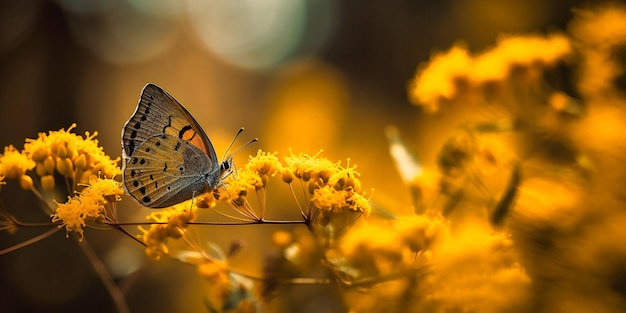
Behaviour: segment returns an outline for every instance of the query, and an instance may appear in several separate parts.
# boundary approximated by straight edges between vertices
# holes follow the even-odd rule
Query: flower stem
[[[1,250],[0,251],[0,255],[3,255],[19,249],[25,247],[29,245],[37,242],[50,236],[59,230],[61,229],[57,227],[52,228],[46,232],[20,243],[5,249]]]
[[[123,293],[119,287],[115,283],[109,272],[106,268],[104,264],[92,248],[84,238],[83,241],[77,243],[91,264],[93,268],[100,278],[111,297],[119,313],[130,313],[130,310],[126,301]]]

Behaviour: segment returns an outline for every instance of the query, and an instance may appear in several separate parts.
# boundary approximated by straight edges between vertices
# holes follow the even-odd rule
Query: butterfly
[[[148,83],[143,89],[136,110],[122,128],[122,175],[123,185],[127,193],[144,206],[154,208],[168,207],[187,200],[217,187],[225,177],[233,172],[233,160],[230,156],[220,163],[210,139],[194,117],[173,97],[159,86]]]

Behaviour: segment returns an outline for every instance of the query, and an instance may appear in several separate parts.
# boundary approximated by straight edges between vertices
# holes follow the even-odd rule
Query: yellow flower
[[[235,205],[239,206],[244,203],[249,190],[258,190],[265,188],[270,178],[283,171],[283,167],[274,153],[263,152],[262,150],[258,150],[257,155],[250,157],[248,162],[241,170],[237,171],[234,175],[230,175],[224,182],[224,188],[223,192],[218,190],[219,200],[231,200]]]
[[[547,37],[533,36],[504,36],[499,39],[497,46],[477,56],[472,67],[470,79],[476,83],[480,83],[503,80],[510,74],[510,70],[516,65],[527,66],[531,66],[535,64],[546,66],[554,65],[557,61],[572,53],[571,44],[566,36],[559,34],[554,34]]]
[[[286,160],[288,170],[297,178],[305,182],[312,180],[315,181],[319,178],[322,182],[326,183],[332,174],[339,169],[339,165],[328,160],[329,159],[318,157],[321,151],[317,154],[312,156],[304,153],[301,153],[297,155],[291,153],[289,157],[285,157],[285,162]]]
[[[25,175],[26,171],[32,170],[36,165],[26,154],[18,151],[12,144],[4,148],[4,153],[0,157],[0,176],[2,176],[11,179],[15,179],[19,178],[24,175]]]
[[[373,276],[383,274],[388,274],[397,272],[402,263],[405,246],[402,239],[397,231],[390,227],[382,225],[368,223],[352,229],[341,239],[339,247],[342,255],[360,275],[356,276]]]
[[[86,221],[101,221],[105,219],[106,213],[104,205],[108,203],[111,196],[115,196],[114,201],[121,201],[119,195],[123,193],[119,182],[109,179],[94,179],[91,186],[87,186],[78,196],[70,197],[66,203],[59,204],[55,212],[51,215],[53,223],[61,222],[60,227],[65,227],[69,237],[69,232],[73,231],[80,234],[81,241],[85,233],[83,229],[86,225]]]
[[[345,213],[361,212],[363,217],[367,217],[371,210],[368,199],[361,194],[361,183],[358,178],[360,174],[356,170],[356,166],[341,167],[340,162],[334,163],[327,159],[319,156],[321,152],[313,156],[306,154],[292,154],[285,158],[287,165],[281,174],[284,182],[290,183],[295,178],[306,184],[308,191],[312,196],[309,200],[314,209],[310,217],[314,218],[317,225],[326,226],[334,220],[339,229],[344,228],[338,224],[348,225],[355,221],[354,216]]]
[[[430,249],[438,241],[447,238],[448,232],[447,224],[441,218],[431,219],[425,216],[417,215],[399,217],[394,224],[394,229],[397,230],[400,236],[413,252],[425,251]]]
[[[324,212],[333,213],[340,213],[346,210],[357,212],[362,212],[366,215],[370,214],[371,209],[367,199],[353,191],[347,190],[337,190],[329,186],[325,186],[315,190],[311,201],[313,205]]]
[[[473,61],[466,48],[461,44],[456,44],[448,52],[434,54],[427,66],[421,66],[414,77],[416,78],[409,83],[409,97],[412,102],[416,104],[423,104],[428,112],[436,112],[439,108],[439,102],[442,100],[450,100],[456,96],[457,90],[456,80],[469,76],[470,74],[470,68]]]
[[[471,87],[482,87],[486,83],[497,81],[503,81],[511,75],[511,70],[517,66],[532,67],[548,67],[572,53],[571,43],[568,38],[560,34],[554,34],[546,37],[534,36],[510,36],[501,38],[496,47],[475,56],[470,55],[464,46],[458,44],[452,47],[449,51],[433,55],[429,63],[420,66],[413,80],[409,83],[408,90],[410,101],[417,105],[423,105],[427,112],[437,112],[442,101],[451,101],[458,97],[461,90],[467,85]]]
[[[455,230],[451,236],[433,248],[431,273],[425,287],[431,290],[429,297],[425,300],[440,307],[438,311],[447,312],[468,310],[472,312],[507,312],[514,308],[518,307],[528,300],[525,296],[530,279],[521,266],[517,263],[513,246],[508,234],[496,233],[486,224],[468,223]]]
[[[248,162],[245,166],[245,169],[249,170],[257,174],[261,179],[254,184],[256,189],[264,188],[270,176],[272,177],[279,173],[283,172],[283,165],[279,161],[276,155],[278,153],[274,152],[275,153],[263,152],[262,150],[258,150],[257,155],[253,157],[251,156]]]
[[[95,195],[101,195],[105,198],[111,198],[111,196],[114,201],[118,202],[122,200],[121,195],[125,193],[121,187],[121,183],[112,179],[98,179],[92,178],[89,187],[82,191],[81,193],[89,192]]]
[[[600,104],[613,94],[617,95],[612,99],[621,98],[621,86],[615,82],[622,80],[624,71],[621,50],[626,40],[626,6],[616,2],[582,10],[575,10],[576,16],[570,26],[570,30],[580,51],[581,58],[577,86],[581,94],[586,98],[594,96],[601,98]]]
[[[250,170],[246,168],[238,171],[236,175],[232,175],[227,178],[224,182],[225,195],[222,198],[222,194],[220,191],[220,200],[224,200],[229,199],[234,200],[247,195],[247,191],[250,190],[256,189],[256,185],[257,186],[261,185],[261,177],[257,173]]]
[[[26,143],[24,146],[24,154],[37,163],[37,172],[39,176],[50,175],[55,170],[66,177],[73,179],[74,184],[87,183],[93,178],[102,176],[107,178],[111,178],[122,173],[117,165],[119,158],[113,160],[107,155],[103,151],[95,137],[97,136],[97,132],[91,134],[87,131],[84,137],[70,132],[77,126],[73,123],[67,130],[63,129],[46,133],[39,133],[38,139],[26,139]]]
[[[572,24],[572,32],[578,40],[586,44],[595,46],[597,48],[604,49],[624,43],[626,36],[626,5],[613,3],[599,7],[595,9],[575,10],[577,17]]]
[[[169,238],[180,239],[185,233],[189,222],[195,221],[197,217],[196,212],[196,207],[191,206],[194,200],[189,200],[178,204],[169,208],[154,212],[147,216],[148,219],[160,224],[151,224],[149,229],[145,229],[140,226],[139,228],[142,233],[139,238],[143,240],[146,245],[146,253],[148,257],[157,260],[163,255],[168,255],[167,243]]]

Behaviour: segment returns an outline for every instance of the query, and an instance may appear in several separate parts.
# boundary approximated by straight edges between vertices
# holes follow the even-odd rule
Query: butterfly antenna
[[[225,160],[229,154],[230,155],[237,153],[248,146],[253,143],[259,140],[257,139],[259,138],[254,138],[244,145],[231,153],[230,154],[228,153],[239,136],[243,131],[244,129],[245,128],[241,127],[236,134],[230,145],[229,145],[224,154],[223,160]]]
[[[228,153],[237,139],[244,130],[244,127],[241,127],[237,132],[227,149],[225,151],[223,159],[225,159],[228,154]]]
[[[241,147],[231,153],[231,155],[237,153],[245,148],[251,144],[258,141],[258,138],[254,138],[247,143]]]

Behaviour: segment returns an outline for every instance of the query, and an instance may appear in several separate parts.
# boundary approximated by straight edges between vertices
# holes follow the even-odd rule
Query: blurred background
[[[247,128],[237,146],[256,136],[260,142],[236,156],[240,165],[259,148],[285,155],[290,151],[314,154],[321,149],[330,160],[349,159],[361,171],[364,189],[375,188],[374,199],[398,204],[410,211],[410,201],[400,179],[389,156],[384,130],[387,125],[397,125],[424,159],[429,160],[437,149],[424,140],[430,135],[422,130],[437,124],[437,118],[424,119],[420,108],[410,105],[405,88],[419,64],[426,61],[435,49],[446,49],[461,39],[474,51],[493,45],[499,34],[538,33],[566,28],[573,9],[583,1],[495,0],[386,1],[380,2],[313,0],[157,0],[32,0],[0,2],[0,145],[14,144],[20,150],[25,138],[36,138],[38,132],[66,128],[76,121],[76,133],[97,131],[99,142],[113,159],[121,154],[120,130],[135,108],[141,90],[148,81],[162,87],[184,104],[209,134],[220,158],[238,128]],[[109,297],[82,254],[60,232],[40,243],[0,258],[0,312],[66,312],[112,312]],[[195,270],[171,261],[145,263],[142,284],[128,292],[132,312],[165,311],[202,311],[201,290],[189,288],[200,283],[179,279]],[[170,304],[147,300],[171,297],[172,288],[195,302]],[[2,190],[6,203],[37,203],[21,202],[19,192],[9,197]],[[143,256],[141,247],[114,254]],[[150,285],[168,288],[168,293]],[[8,206],[10,210],[28,209]]]

